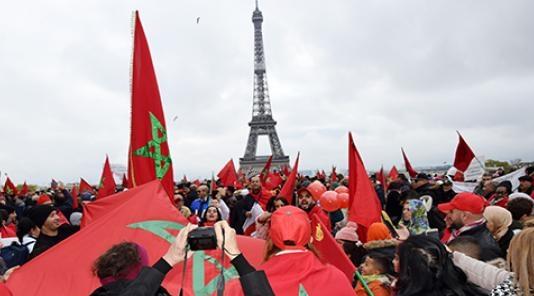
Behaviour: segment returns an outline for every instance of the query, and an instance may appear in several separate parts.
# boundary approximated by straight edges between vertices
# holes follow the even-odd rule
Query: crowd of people
[[[519,186],[515,191],[510,181],[495,183],[492,175],[484,175],[474,192],[455,193],[450,177],[420,173],[412,179],[402,174],[382,185],[373,174],[371,178],[386,218],[370,225],[363,233],[360,225],[350,220],[344,208],[327,212],[316,198],[311,183],[318,181],[331,191],[340,186],[348,186],[348,177],[338,174],[331,176],[299,176],[291,199],[279,195],[283,182],[273,187],[261,175],[240,179],[238,188],[207,180],[198,184],[182,181],[175,185],[174,205],[190,223],[178,236],[165,255],[150,268],[144,247],[133,242],[127,242],[114,246],[95,261],[93,271],[103,285],[91,295],[169,295],[160,285],[166,273],[183,260],[187,233],[196,227],[214,227],[218,235],[219,247],[224,249],[240,276],[240,285],[228,285],[228,295],[407,295],[534,295],[534,167],[528,167],[519,179]],[[0,272],[5,282],[16,268],[38,256],[79,230],[85,204],[95,200],[93,192],[82,192],[74,198],[68,189],[60,185],[19,196],[4,192],[0,194],[0,234],[5,247],[23,247],[22,256],[4,256],[0,262]],[[311,220],[315,215],[324,224],[359,272],[350,280],[336,267],[325,263],[325,254],[319,254],[311,243]],[[235,239],[235,234],[249,236],[266,241],[265,261],[258,269],[252,267],[241,253]],[[223,228],[226,235],[224,247],[220,238]],[[5,287],[0,284],[0,294]]]

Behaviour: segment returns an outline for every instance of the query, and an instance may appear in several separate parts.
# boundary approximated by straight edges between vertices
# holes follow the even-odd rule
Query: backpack
[[[29,251],[27,246],[36,242],[29,242],[22,245],[17,242],[12,242],[12,244],[6,247],[3,247],[0,251],[0,257],[2,257],[6,264],[7,269],[15,266],[24,264],[27,260],[29,256]]]

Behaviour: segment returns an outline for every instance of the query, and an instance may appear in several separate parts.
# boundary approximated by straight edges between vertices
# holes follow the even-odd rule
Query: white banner
[[[503,181],[510,181],[512,184],[512,191],[515,191],[519,186],[519,182],[518,178],[526,174],[525,170],[526,166],[503,176],[491,180],[496,185]],[[480,182],[453,182],[453,190],[458,193],[463,192],[473,192],[476,187]]]

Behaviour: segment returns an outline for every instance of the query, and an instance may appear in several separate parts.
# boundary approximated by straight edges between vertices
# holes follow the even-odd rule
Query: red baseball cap
[[[483,197],[473,193],[463,192],[456,195],[451,201],[447,203],[443,203],[438,205],[438,209],[442,212],[446,213],[452,211],[450,210],[456,209],[462,211],[470,212],[474,214],[483,214],[484,210],[487,205],[487,201]]]
[[[286,249],[300,249],[304,248],[306,244],[310,242],[311,236],[311,228],[310,221],[306,212],[294,206],[284,206],[273,212],[271,219],[270,236],[272,241],[275,246],[283,250]]]

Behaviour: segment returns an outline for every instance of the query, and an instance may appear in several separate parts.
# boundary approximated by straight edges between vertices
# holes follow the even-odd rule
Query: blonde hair
[[[534,228],[525,228],[511,240],[508,253],[507,264],[509,270],[515,273],[517,282],[525,295],[530,295],[530,290],[534,288]]]

